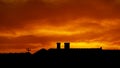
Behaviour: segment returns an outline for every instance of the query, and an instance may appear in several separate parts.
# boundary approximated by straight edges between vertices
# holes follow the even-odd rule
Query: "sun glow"
[[[103,46],[101,45],[106,45],[99,42],[71,42],[71,48],[99,48]]]

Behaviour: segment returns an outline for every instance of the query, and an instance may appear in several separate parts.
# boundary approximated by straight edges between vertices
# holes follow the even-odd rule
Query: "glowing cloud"
[[[119,37],[120,31],[120,9],[120,5],[119,0],[84,0],[35,0],[0,0],[0,48],[0,52],[15,51],[19,52],[20,51],[25,51],[26,48],[32,48],[34,51],[41,48],[49,48],[54,47],[54,43],[55,45],[57,41],[65,42],[66,41],[70,41],[73,48],[74,47],[78,47],[74,44],[81,46],[79,47],[98,47],[100,46],[96,43],[100,44],[102,42],[101,46],[105,49],[120,49],[119,44],[120,46],[120,35]]]

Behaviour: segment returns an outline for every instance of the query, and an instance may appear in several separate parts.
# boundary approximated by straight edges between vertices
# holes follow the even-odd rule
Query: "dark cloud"
[[[1,12],[0,10],[0,17],[1,15],[0,21],[1,27],[12,28],[20,28],[25,26],[25,25],[33,23],[34,22],[30,22],[30,21],[35,20],[40,20],[40,21],[44,19],[50,21],[46,23],[51,25],[61,24],[61,22],[66,21],[70,19],[74,19],[83,17],[103,19],[110,18],[119,18],[120,14],[119,11],[120,11],[119,9],[120,5],[118,4],[116,4],[116,2],[112,0],[108,1],[109,0],[91,0],[93,1],[89,0],[85,1],[72,0],[68,1],[65,3],[63,3],[59,5],[54,5],[50,3],[46,3],[46,0],[45,2],[41,0],[30,0],[23,4],[13,5],[8,4],[1,2],[0,7]],[[42,23],[38,22],[41,24],[46,24],[44,23]],[[58,1],[54,2],[55,3]]]

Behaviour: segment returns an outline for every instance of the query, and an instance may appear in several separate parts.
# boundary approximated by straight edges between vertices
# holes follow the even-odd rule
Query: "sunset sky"
[[[0,51],[1,53],[8,52],[25,52],[27,48],[31,48],[32,52],[34,52],[42,48],[48,49],[49,48],[55,48],[56,46],[56,42],[62,42],[62,44],[65,42],[70,42],[71,44],[71,48],[92,48],[101,47],[104,49],[120,49],[120,0],[0,0]]]

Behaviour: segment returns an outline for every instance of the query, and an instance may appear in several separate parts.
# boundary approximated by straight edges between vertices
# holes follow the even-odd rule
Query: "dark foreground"
[[[52,49],[46,50],[42,49],[40,50],[34,54],[30,54],[29,52],[25,53],[4,54],[0,54],[0,65],[5,65],[3,64],[8,65],[8,64],[13,65],[17,65],[22,66],[20,65],[31,66],[40,66],[38,67],[45,66],[55,66],[57,65],[58,67],[63,65],[72,66],[70,65],[77,66],[83,66],[81,65],[86,66],[91,65],[96,66],[107,65],[111,66],[109,65],[120,65],[120,51],[118,50],[109,50],[93,49],[67,49],[69,50],[62,49],[58,50],[60,49]]]

